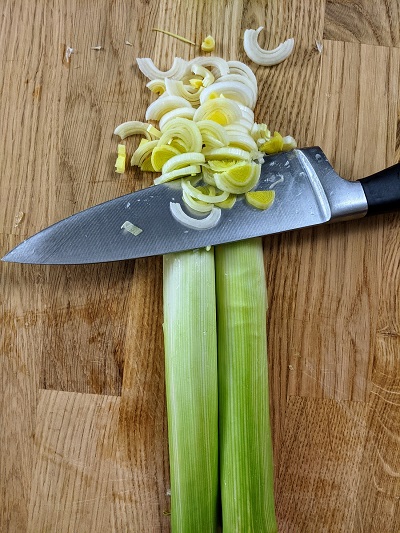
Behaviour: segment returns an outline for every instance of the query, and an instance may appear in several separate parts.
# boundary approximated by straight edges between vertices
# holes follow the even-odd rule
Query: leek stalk
[[[201,249],[165,255],[163,261],[164,336],[167,407],[171,489],[171,529],[173,533],[215,533],[217,526],[218,479],[218,397],[217,350],[214,250]]]
[[[258,238],[217,246],[215,250],[218,332],[219,420],[220,478],[223,533],[272,533],[277,531],[274,506],[272,441],[269,419],[268,373],[266,350],[266,320],[267,302],[262,245],[262,239]]]

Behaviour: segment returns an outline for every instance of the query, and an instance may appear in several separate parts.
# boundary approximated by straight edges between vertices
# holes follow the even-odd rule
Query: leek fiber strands
[[[219,427],[220,478],[223,533],[271,533],[277,531],[274,507],[272,442],[269,417],[268,374],[266,351],[266,320],[267,302],[262,243],[261,238],[219,245],[215,248],[218,331]]]
[[[174,533],[215,533],[217,526],[218,481],[218,379],[214,254],[213,250],[200,249],[165,255],[163,262],[164,336],[167,406],[171,488],[171,528]]]

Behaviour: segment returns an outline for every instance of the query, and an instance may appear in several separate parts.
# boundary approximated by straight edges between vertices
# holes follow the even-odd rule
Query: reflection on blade
[[[249,205],[240,197],[232,209],[221,211],[221,217],[216,227],[204,230],[193,229],[181,225],[170,213],[170,202],[182,202],[180,184],[158,185],[109,201],[76,214],[49,227],[25,241],[5,256],[2,260],[26,263],[55,264],[76,264],[112,261],[142,257],[207,246],[264,235],[272,234],[327,222],[331,215],[329,204],[316,172],[301,150],[268,157],[263,165],[258,190],[274,189],[276,194],[275,201],[267,211],[261,211]],[[136,235],[122,227],[127,222],[142,230]]]

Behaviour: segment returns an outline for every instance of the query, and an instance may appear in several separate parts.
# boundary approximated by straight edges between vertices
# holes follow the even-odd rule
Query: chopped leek
[[[163,255],[163,281],[165,368],[167,403],[171,490],[171,530],[175,533],[214,533],[217,527],[218,479],[218,390],[216,312],[214,270],[214,252],[199,249],[191,251]]]
[[[294,39],[291,38],[282,43],[276,48],[272,50],[268,50],[262,49],[258,43],[258,35],[264,29],[260,26],[257,30],[251,29],[244,30],[244,40],[243,44],[245,52],[250,59],[257,64],[265,66],[270,66],[275,65],[283,61],[292,53],[294,45]]]
[[[275,191],[269,190],[267,191],[252,191],[245,193],[245,197],[248,203],[253,206],[259,209],[263,210],[267,209],[271,206],[274,201],[275,197]]]
[[[214,50],[215,48],[215,39],[210,35],[208,35],[203,41],[201,44],[201,49],[206,52],[210,52]]]
[[[118,144],[118,154],[117,159],[115,164],[116,172],[121,174],[125,172],[126,164],[126,146],[122,144]]]
[[[267,305],[262,240],[259,238],[216,246],[216,279],[218,330],[218,368],[220,471],[223,531],[228,533],[233,532],[275,533],[277,529],[274,506],[272,441],[269,419],[268,377],[266,327],[266,317]]]

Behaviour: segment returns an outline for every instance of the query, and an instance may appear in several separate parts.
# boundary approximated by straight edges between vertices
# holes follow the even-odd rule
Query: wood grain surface
[[[258,80],[260,94],[255,116],[285,134],[294,134],[300,146],[320,145],[342,176],[353,181],[400,160],[400,0],[232,1],[192,0],[66,0],[1,0],[0,36],[1,144],[0,255],[42,228],[84,208],[150,184],[152,179],[131,169],[123,176],[113,173],[117,141],[113,134],[115,126],[128,119],[141,119],[152,98],[135,63],[135,57],[153,57],[160,68],[167,68],[175,55],[190,59],[199,52],[193,47],[151,30],[158,26],[199,42],[209,33],[216,38],[215,56],[244,61],[243,30],[264,25],[260,44],[271,47],[292,35],[297,43],[289,59],[273,69],[251,64]],[[159,257],[109,264],[53,267],[0,264],[1,341],[0,380],[0,532],[8,533],[169,532],[169,485],[162,332],[162,261]],[[264,246],[269,299],[268,327],[271,407],[274,440],[276,503],[281,533],[400,533],[400,215],[388,215],[264,238]],[[138,140],[128,139],[127,148],[131,154]],[[68,62],[64,56],[68,45],[75,49]]]

